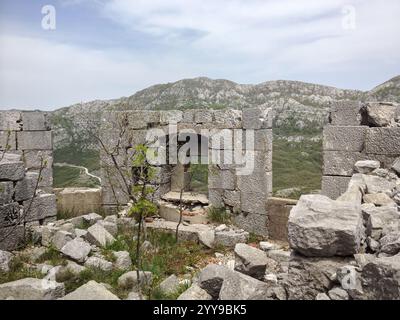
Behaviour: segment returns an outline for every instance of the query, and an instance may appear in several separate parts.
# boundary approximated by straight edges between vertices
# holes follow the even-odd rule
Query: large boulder
[[[103,271],[111,271],[113,268],[113,264],[110,262],[102,258],[93,256],[87,259],[84,265],[88,268],[92,268],[99,269]]]
[[[112,293],[102,284],[97,283],[97,282],[92,280],[62,298],[61,300],[121,300],[117,296]]]
[[[139,274],[139,280],[138,282],[137,271],[131,271],[121,275],[118,279],[118,286],[125,289],[131,289],[137,286],[139,281],[141,286],[147,286],[151,285],[153,277],[152,278],[152,273],[148,271],[140,271]]]
[[[176,275],[172,275],[160,282],[159,289],[165,294],[171,294],[176,293],[180,286],[180,283],[178,278]]]
[[[74,260],[81,263],[85,261],[91,250],[91,246],[86,242],[79,238],[75,238],[74,240],[67,242],[61,250],[61,253]]]
[[[394,255],[400,252],[400,231],[396,231],[398,232],[392,232],[386,235],[382,238],[380,240],[380,244],[381,248],[380,251],[387,254]]]
[[[239,229],[234,229],[226,228],[222,230],[222,228],[220,229],[216,228],[215,232],[214,241],[214,245],[221,245],[221,246],[233,248],[238,243],[245,243],[248,241],[249,237],[249,233],[243,230]]]
[[[65,245],[68,242],[74,239],[74,235],[72,233],[62,230],[60,230],[55,233],[51,240],[51,242],[57,250],[61,250]]]
[[[131,269],[132,265],[132,263],[129,252],[125,251],[115,251],[117,252],[113,252],[114,258],[115,256],[115,260],[114,264],[117,269],[123,270],[127,270]]]
[[[64,284],[53,281],[43,279],[29,278],[25,278],[13,282],[5,283],[0,285],[0,300],[11,298],[18,300],[52,300],[57,299],[63,296],[65,291]]]
[[[193,284],[192,286],[180,295],[177,299],[178,300],[212,300],[212,296],[207,293],[207,291],[201,288],[196,284]]]
[[[397,208],[390,206],[376,207],[372,205],[362,205],[362,213],[365,221],[366,229],[366,234],[373,239],[377,241],[383,236],[387,233],[397,230],[399,221],[399,214]]]
[[[300,199],[297,205],[291,210],[288,223],[288,235],[291,248],[306,256],[327,257],[336,256],[349,256],[358,252],[363,234],[364,230],[360,204],[343,201],[335,201],[325,196],[319,195],[304,195]]]
[[[242,243],[236,244],[234,251],[235,253],[235,270],[260,280],[263,280],[267,269],[276,269],[277,263],[273,260],[267,257],[267,254],[261,250]]]
[[[115,240],[115,239],[101,224],[97,223],[87,229],[88,233],[87,232],[86,238],[90,243],[101,247],[105,247],[109,244],[112,244]]]
[[[211,264],[207,266],[200,272],[198,285],[203,289],[216,300],[219,296],[219,294],[224,280],[232,271],[226,267],[221,265]]]
[[[378,103],[372,102],[374,103],[370,103],[366,104],[366,110],[368,118],[368,122],[374,126],[381,127],[385,127],[390,125],[395,118],[397,109],[395,105],[391,104]]]

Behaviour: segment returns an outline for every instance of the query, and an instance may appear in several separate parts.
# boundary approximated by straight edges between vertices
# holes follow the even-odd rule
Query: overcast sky
[[[129,95],[154,84],[201,76],[217,79],[227,79],[240,83],[257,83],[277,79],[297,80],[345,88],[367,90],[395,76],[400,74],[400,0],[185,0],[0,0],[0,109],[19,108],[49,110],[83,101],[116,98]],[[44,29],[41,22],[53,22],[41,11],[44,5],[51,5],[56,9],[55,30]]]

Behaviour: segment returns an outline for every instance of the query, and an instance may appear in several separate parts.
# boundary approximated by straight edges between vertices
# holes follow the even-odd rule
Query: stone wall
[[[78,216],[95,212],[100,213],[102,209],[102,200],[101,195],[102,193],[101,188],[55,188],[54,193],[56,194],[57,202],[57,211],[62,214],[64,218]]]
[[[47,119],[47,114],[42,112],[0,111],[0,118],[0,245],[0,249],[10,250],[16,248],[25,239],[25,227],[45,223],[56,220],[56,201],[55,196],[52,192],[53,178],[52,165],[53,161],[52,154],[52,132]],[[33,198],[34,192],[38,179],[41,166],[41,159],[44,159],[41,177],[38,183],[38,194]]]
[[[346,191],[350,178],[354,172],[354,164],[360,160],[379,160],[383,166],[387,169],[400,154],[400,123],[395,120],[400,119],[400,106],[389,103],[368,103],[364,104],[357,102],[337,102],[332,105],[330,116],[330,123],[324,128],[323,137],[323,165],[322,194],[326,195],[334,199],[338,197]]]
[[[194,130],[206,144],[202,151],[201,156],[207,155],[209,163],[208,180],[208,196],[211,205],[215,207],[226,207],[233,213],[235,223],[245,230],[258,234],[267,235],[267,223],[266,200],[272,193],[272,115],[270,109],[250,108],[242,111],[229,109],[221,110],[152,111],[132,111],[121,113],[104,114],[102,121],[102,140],[106,142],[109,148],[115,147],[119,130],[117,125],[112,122],[122,114],[126,114],[129,122],[121,147],[122,150],[145,142],[147,130],[151,128],[158,128],[164,130],[166,136],[169,124],[177,124],[177,134],[181,134],[187,130]],[[118,203],[126,203],[127,199],[117,186],[122,184],[119,178],[110,183],[110,161],[104,152],[101,152],[102,170],[103,205],[107,207],[114,206]],[[254,170],[245,175],[238,174],[238,170],[242,166],[235,164],[226,164],[216,160],[232,158],[233,153],[232,146],[228,147],[218,143],[220,138],[223,141],[231,141],[238,134],[243,135],[239,140],[247,159],[252,158],[255,164]],[[158,173],[156,183],[159,188],[159,196],[171,190],[171,179],[169,166],[161,165],[157,167]],[[253,141],[246,141],[246,132],[254,132],[254,149],[251,145]],[[207,137],[204,133],[204,128],[210,130]],[[124,159],[120,157],[119,161],[123,163]]]

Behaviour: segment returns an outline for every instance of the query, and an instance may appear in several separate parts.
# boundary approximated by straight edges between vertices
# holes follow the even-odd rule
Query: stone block
[[[54,217],[57,215],[56,200],[56,196],[53,194],[39,194],[33,200],[24,201],[23,203],[24,209],[25,221],[29,222],[30,221],[41,220],[50,217]],[[31,201],[33,203],[30,205]]]
[[[52,135],[52,131],[22,131],[17,133],[17,137],[18,147],[19,150],[52,150],[53,148]]]
[[[182,122],[184,123],[193,124],[194,122],[196,110],[185,110],[183,113]]]
[[[363,126],[325,126],[323,133],[323,151],[347,151],[360,152],[364,149],[365,137],[367,127]]]
[[[266,212],[266,207],[267,195],[261,193],[253,192],[251,193],[241,192],[241,205],[240,207],[242,212],[251,213],[264,214],[265,216]]]
[[[389,128],[368,128],[366,134],[365,149],[367,153],[375,154],[392,155],[400,155],[400,128],[396,127]]]
[[[200,124],[209,123],[213,122],[213,112],[212,110],[208,110],[204,109],[206,110],[196,110],[194,120],[195,123]]]
[[[4,159],[0,161],[0,180],[17,181],[23,179],[25,173],[25,169],[24,164],[22,161],[9,161],[6,156]]]
[[[0,228],[0,239],[4,239],[0,242],[0,250],[4,250],[9,251],[14,250],[18,248],[25,243],[25,229],[23,225],[18,225],[16,226],[12,226],[4,228]]]
[[[21,112],[17,111],[0,111],[0,131],[5,131],[9,130],[14,131],[20,131],[21,129],[21,123],[20,125],[21,119]]]
[[[268,129],[272,128],[273,116],[273,112],[271,108],[266,108],[259,107],[255,108],[247,108],[242,111],[242,115],[243,127],[245,129]]]
[[[13,131],[0,131],[0,151],[15,151],[16,149],[16,133]]]
[[[224,190],[222,189],[209,189],[208,192],[208,196],[210,205],[216,208],[220,208],[224,206],[224,202],[222,197]]]
[[[28,172],[23,179],[17,182],[15,188],[15,200],[18,201],[23,201],[28,200],[32,198],[34,194],[36,185],[37,184],[38,174],[33,172]]]
[[[51,168],[53,165],[53,152],[51,151],[41,151],[31,150],[27,150],[23,152],[23,159],[25,166],[28,170],[33,169],[40,169],[42,161],[42,159],[47,162],[47,164],[46,168]]]
[[[334,200],[336,199],[346,191],[351,178],[350,177],[334,176],[323,176],[322,179],[322,194],[327,196]]]
[[[272,151],[273,140],[273,136],[272,129],[262,129],[258,130],[254,130],[254,141],[253,145],[251,144],[247,144],[246,137],[244,134],[243,138],[243,143],[244,149],[249,150],[264,151]]]
[[[268,196],[272,194],[272,172],[265,172],[264,174],[260,174],[260,172],[255,171],[248,175],[237,175],[238,189],[243,193],[255,193],[262,194]]]
[[[330,120],[330,124],[334,126],[358,126],[362,124],[362,117],[361,110],[362,106],[359,101],[331,101]]]
[[[129,198],[120,188],[116,187],[112,188],[112,187],[103,186],[102,191],[102,203],[105,204],[124,204],[128,203],[129,199]]]
[[[228,109],[225,109],[221,110],[215,110],[214,113],[214,122],[217,128],[241,128],[242,126],[242,111],[240,110]]]
[[[209,146],[211,149],[224,150],[232,150],[235,148],[234,137],[234,131],[231,129],[211,129],[209,139]]]
[[[348,176],[352,176],[355,167],[355,163],[366,158],[365,156],[358,152],[329,151],[325,151],[323,154],[323,174],[325,175]]]
[[[266,214],[262,214],[242,212],[242,213],[234,215],[234,223],[239,227],[245,230],[245,231],[253,233],[257,235],[268,237],[268,218]]]
[[[222,198],[225,205],[232,207],[234,212],[240,212],[241,208],[241,204],[240,191],[238,191],[224,190],[223,193],[223,198]]]
[[[160,116],[159,112],[155,111],[141,110],[134,110],[136,111],[131,111],[127,113],[128,121],[130,130],[131,129],[146,129],[149,124],[152,123],[159,123],[160,121]]]
[[[270,240],[275,240],[287,242],[288,241],[287,234],[287,225],[289,217],[290,211],[297,203],[297,200],[286,199],[280,198],[268,198],[266,206],[267,207],[268,221],[268,232]]]
[[[183,118],[183,112],[178,110],[168,110],[164,111],[160,111],[160,122],[162,125],[171,124],[176,124],[181,122]]]
[[[9,181],[5,182],[0,182],[0,205],[8,204],[8,203],[12,202],[12,200],[14,192],[14,187],[13,182]]]
[[[24,131],[47,131],[51,129],[50,125],[50,121],[48,121],[47,113],[43,112],[40,112],[35,111],[31,112],[22,112],[22,126]]]
[[[220,170],[215,166],[209,166],[208,180],[208,184],[210,189],[219,189],[234,190],[236,185],[236,177],[234,173],[230,170]]]
[[[22,211],[21,213],[21,208],[18,203],[14,202],[13,203],[5,204],[0,206],[0,228],[2,228],[21,223],[22,218],[21,217]]]

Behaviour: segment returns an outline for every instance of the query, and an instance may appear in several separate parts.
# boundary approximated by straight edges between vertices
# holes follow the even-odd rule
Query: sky
[[[129,96],[151,85],[202,76],[214,79],[228,79],[239,83],[252,84],[273,80],[296,80],[350,89],[368,90],[400,74],[400,1],[394,0],[161,0],[0,0],[0,110],[13,108],[50,110],[80,102]]]

